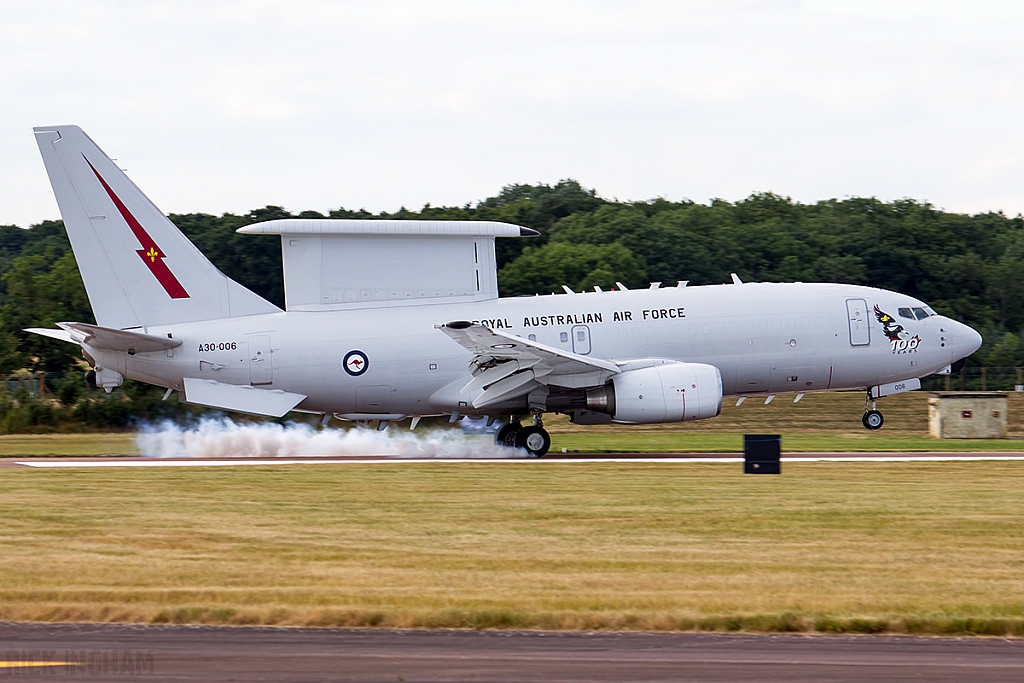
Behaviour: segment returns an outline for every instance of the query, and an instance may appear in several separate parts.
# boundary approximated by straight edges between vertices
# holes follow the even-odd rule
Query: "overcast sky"
[[[59,216],[31,131],[33,125],[78,123],[165,212],[238,212],[274,203],[295,211],[343,206],[374,211],[476,202],[512,183],[552,183],[571,176],[609,199],[740,199],[756,191],[773,191],[805,202],[848,196],[913,197],[956,212],[1024,212],[1024,2],[861,1],[665,2],[436,2],[222,2],[0,1],[0,222],[24,225]]]

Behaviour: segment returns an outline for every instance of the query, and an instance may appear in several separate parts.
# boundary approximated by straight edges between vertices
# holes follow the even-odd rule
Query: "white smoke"
[[[419,433],[396,429],[380,432],[368,428],[330,429],[319,431],[305,424],[236,423],[227,418],[208,418],[191,427],[181,427],[171,422],[141,428],[136,437],[136,443],[144,455],[165,458],[195,457],[214,458],[247,457],[344,456],[394,456],[416,458],[495,458],[526,457],[525,451],[496,446],[491,435],[471,436],[454,429],[435,429]]]

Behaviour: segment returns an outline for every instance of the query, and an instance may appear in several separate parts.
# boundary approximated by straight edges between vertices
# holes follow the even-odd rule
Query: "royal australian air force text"
[[[686,317],[685,307],[673,307],[632,310],[622,310],[614,311],[609,314],[595,311],[583,312],[547,313],[543,315],[527,315],[522,318],[522,328],[531,328],[599,324],[609,322],[628,322],[662,320],[681,319]],[[473,323],[480,324],[493,329],[515,329],[512,319],[507,318],[484,318],[471,320]]]

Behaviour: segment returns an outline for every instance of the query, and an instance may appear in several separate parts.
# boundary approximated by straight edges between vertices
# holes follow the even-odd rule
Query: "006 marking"
[[[219,343],[200,343],[198,346],[201,353],[205,352],[220,351],[237,350],[237,342],[221,342]]]

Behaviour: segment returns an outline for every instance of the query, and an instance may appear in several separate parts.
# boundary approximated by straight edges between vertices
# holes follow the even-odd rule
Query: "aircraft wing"
[[[524,395],[543,385],[577,388],[603,385],[610,377],[620,371],[615,363],[569,352],[467,321],[454,321],[436,327],[475,355],[469,366],[474,378],[461,390],[464,395],[484,390],[472,400],[473,408],[481,408]]]
[[[126,330],[121,330],[83,323],[69,322],[56,323],[61,329],[57,330],[42,328],[27,328],[26,331],[68,342],[87,345],[97,348],[134,353],[143,353],[176,348],[182,344],[181,340],[162,337]]]
[[[250,386],[232,385],[210,380],[185,377],[184,382],[184,398],[186,402],[245,413],[275,417],[282,417],[308,396],[283,391],[262,389]]]

